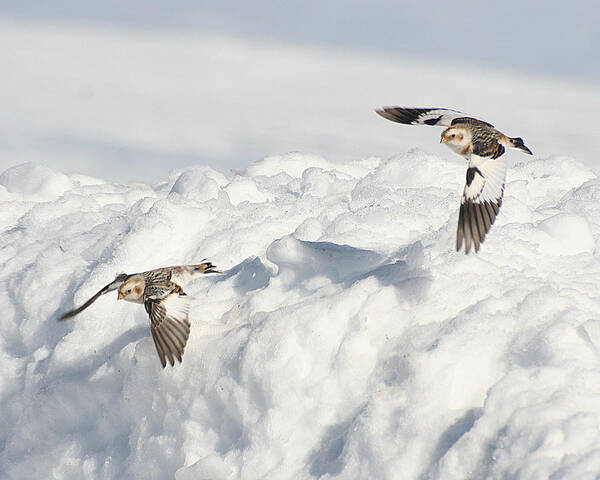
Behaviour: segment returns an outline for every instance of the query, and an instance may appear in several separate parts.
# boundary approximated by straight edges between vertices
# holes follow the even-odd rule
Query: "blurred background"
[[[157,182],[165,179],[170,170],[196,164],[206,164],[227,174],[265,156],[293,151],[319,154],[332,160],[392,155],[415,147],[450,158],[452,154],[438,145],[439,129],[397,126],[376,116],[372,110],[379,105],[436,106],[458,109],[492,122],[507,135],[522,136],[537,156],[570,155],[598,170],[600,153],[595,122],[600,105],[600,3],[593,1],[531,1],[393,2],[375,1],[233,2],[112,0],[103,2],[67,0],[22,2],[0,1],[0,65],[0,171],[23,162],[38,162],[60,170],[115,180]]]

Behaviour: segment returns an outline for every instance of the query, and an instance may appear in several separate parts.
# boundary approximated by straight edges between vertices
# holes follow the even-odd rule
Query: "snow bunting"
[[[464,240],[465,253],[469,253],[472,244],[476,253],[495,220],[502,202],[507,167],[505,158],[500,158],[508,147],[533,155],[521,138],[511,138],[496,130],[493,125],[469,116],[461,112],[440,108],[419,108],[385,107],[375,111],[380,115],[390,121],[411,125],[427,125],[448,127],[441,133],[441,141],[455,152],[468,160],[465,185],[460,206],[456,243],[457,252],[461,249]]]
[[[135,274],[120,274],[109,284],[104,287],[80,307],[62,315],[58,320],[63,320],[73,317],[88,307],[102,295],[111,291],[118,289],[118,300],[123,299],[131,302],[144,304],[145,309],[149,316],[152,335],[159,358],[164,369],[167,358],[173,367],[175,357],[180,363],[189,336],[190,324],[188,319],[189,301],[187,296],[182,289],[186,284],[204,274],[213,273],[218,273],[210,261],[196,265],[190,265],[166,267]]]

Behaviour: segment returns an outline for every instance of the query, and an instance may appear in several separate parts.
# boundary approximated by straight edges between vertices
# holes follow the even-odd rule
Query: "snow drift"
[[[1,273],[0,308],[0,471],[9,478],[79,478],[276,479],[346,478],[361,479],[595,478],[600,470],[600,313],[598,242],[600,238],[600,182],[592,172],[567,156],[522,161],[509,169],[504,205],[478,256],[453,252],[457,213],[466,165],[412,150],[387,160],[372,158],[340,164],[300,153],[266,158],[229,178],[205,166],[175,171],[159,185],[113,183],[80,175],[68,175],[34,164],[18,165],[0,174]],[[191,336],[181,365],[163,370],[156,355],[143,308],[104,296],[74,320],[58,324],[55,317],[86,299],[121,271],[132,272],[173,264],[196,262],[206,257],[226,272],[222,277],[197,281],[186,289],[192,297]]]

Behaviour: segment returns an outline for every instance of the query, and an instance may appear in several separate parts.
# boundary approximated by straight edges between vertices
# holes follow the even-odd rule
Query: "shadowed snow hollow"
[[[58,172],[28,163],[0,174],[1,222],[0,361],[0,471],[8,478],[306,479],[319,478],[376,479],[595,478],[600,471],[600,312],[598,242],[600,234],[600,182],[591,172],[570,158],[556,157],[527,161],[510,167],[502,210],[478,256],[453,252],[458,207],[466,167],[415,150],[393,158],[336,163],[314,156],[294,154],[266,158],[229,178],[204,166],[177,171],[160,185],[120,184]],[[146,313],[140,306],[115,302],[117,294],[105,296],[70,322],[56,323],[57,315],[88,298],[121,271],[134,272],[167,265],[197,262],[207,257],[226,274],[190,284],[192,333],[181,365],[162,370],[151,340]]]

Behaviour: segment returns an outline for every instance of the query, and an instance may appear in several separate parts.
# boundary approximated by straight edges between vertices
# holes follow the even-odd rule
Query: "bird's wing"
[[[129,276],[129,275],[123,273],[118,275],[113,281],[104,287],[82,305],[79,307],[62,315],[58,320],[61,321],[72,317],[80,313],[87,308],[93,303],[101,296],[111,291],[118,289],[121,285]]]
[[[190,329],[190,324],[188,319],[189,307],[189,302],[187,297],[178,286],[179,291],[175,291],[161,298],[155,298],[147,297],[144,304],[146,310],[149,315],[152,335],[159,357],[164,369],[167,358],[173,367],[175,358],[181,363],[185,346],[189,337]]]
[[[460,207],[456,243],[456,250],[460,250],[464,241],[465,253],[469,253],[472,244],[476,253],[495,220],[502,202],[507,166],[505,157],[482,157],[472,154],[466,174],[466,182]]]
[[[478,123],[493,127],[493,125],[458,111],[442,108],[416,108],[394,107],[384,107],[375,110],[379,115],[389,120],[399,123],[411,125],[419,125],[442,126],[448,127],[462,123]]]

